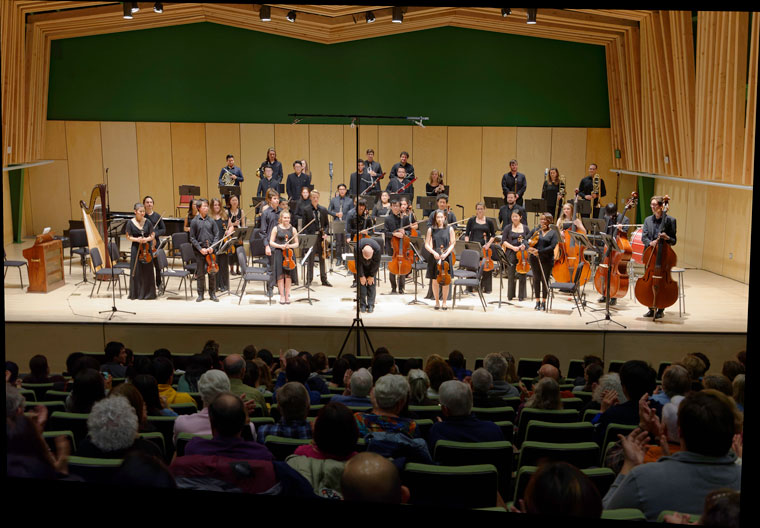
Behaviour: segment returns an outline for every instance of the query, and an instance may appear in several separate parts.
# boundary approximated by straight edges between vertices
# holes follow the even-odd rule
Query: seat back
[[[49,413],[57,411],[65,412],[65,402],[58,400],[56,401],[29,401],[24,403],[25,411],[32,411],[37,405],[46,407]]]
[[[401,475],[402,483],[410,489],[410,503],[417,505],[434,505],[450,507],[478,508],[495,506],[499,484],[498,471],[494,465],[490,464],[459,466],[443,466],[413,463],[407,463]]]
[[[574,409],[579,411],[584,407],[584,402],[582,399],[575,397],[571,398],[561,398],[563,409]],[[561,388],[560,386],[560,390],[564,390]]]
[[[580,285],[580,281],[583,269],[585,265],[585,260],[578,258],[578,265],[575,271],[573,281],[574,284],[573,289],[574,292],[577,291]]]
[[[567,410],[552,410],[536,409],[527,407],[522,409],[519,419],[518,428],[518,432],[516,440],[516,444],[520,446],[524,440],[530,420],[537,420],[558,423],[566,423],[579,421],[579,415],[578,411],[573,409]]]
[[[50,416],[45,426],[45,431],[70,431],[73,433],[76,445],[80,444],[88,434],[87,421],[89,414],[84,414],[55,411]]]
[[[64,391],[59,391],[50,389],[46,391],[44,398],[45,401],[60,401],[65,402],[67,398],[70,394],[70,392]]]
[[[176,455],[179,457],[184,455],[186,446],[191,439],[195,437],[199,437],[207,439],[212,439],[213,435],[209,434],[205,434],[201,435],[189,433],[179,433],[177,438],[176,447]]]
[[[170,408],[179,415],[184,415],[193,414],[197,412],[198,410],[195,402],[191,402],[187,403],[175,403],[170,405]]]
[[[503,407],[497,407],[485,408],[473,407],[471,411],[477,419],[495,422],[500,421],[509,421],[514,422],[516,414],[514,408],[510,406],[505,406]]]
[[[108,243],[108,248],[112,261],[115,262],[119,260],[120,256],[120,252],[118,247],[116,243],[112,241]]]
[[[584,375],[584,365],[583,360],[573,359],[569,362],[567,374],[567,378],[573,380]]]
[[[466,249],[462,251],[459,260],[459,265],[460,269],[468,269],[474,271],[478,269],[480,262],[480,254],[475,250],[470,249]]]
[[[237,256],[239,266],[242,272],[245,272],[247,265],[247,259],[245,254],[245,250],[243,246],[239,246],[236,250],[236,258]]]
[[[274,435],[268,435],[265,440],[265,445],[270,452],[275,456],[276,460],[283,461],[297,449],[300,445],[307,445],[311,443],[311,439],[299,439],[287,438]]]
[[[596,409],[586,409],[584,412],[583,417],[583,421],[591,422],[594,418],[596,415],[601,413],[601,411]]]
[[[512,445],[509,441],[475,442],[458,442],[446,440],[438,440],[434,448],[434,461],[445,466],[465,466],[475,464],[492,464],[497,468],[499,481],[499,491],[503,498],[507,496],[510,486],[514,456]]]
[[[543,460],[560,461],[567,462],[581,469],[599,465],[600,447],[594,442],[564,443],[553,443],[525,441],[520,449],[518,468],[527,465],[539,466]]]
[[[614,472],[608,468],[587,468],[579,470],[586,475],[596,487],[601,497],[605,496],[616,476]],[[520,499],[524,498],[525,491],[532,475],[539,469],[535,466],[521,466],[515,477],[513,502],[516,506]]]
[[[646,517],[641,510],[633,508],[622,508],[618,509],[602,510],[601,519],[614,520],[639,521],[647,521]]]
[[[40,401],[44,400],[44,396],[47,391],[52,389],[54,384],[52,383],[22,383],[22,388],[25,389],[34,391],[36,401]]]
[[[167,456],[171,457],[173,453],[173,440],[174,426],[176,418],[175,416],[147,416],[148,423],[152,424],[158,432],[162,432],[164,439],[164,444],[167,450]]]
[[[602,444],[600,445],[605,446],[611,442],[616,442],[618,439],[617,435],[620,434],[626,436],[632,431],[638,427],[637,425],[620,424],[616,423],[611,423],[607,425],[607,426]]]
[[[103,265],[99,250],[97,247],[90,248],[90,253],[91,261],[93,269],[99,269]]]
[[[435,420],[438,416],[442,416],[442,411],[440,405],[410,405],[408,409],[421,419],[428,419]]]
[[[56,453],[57,448],[55,443],[56,439],[61,436],[65,437],[69,444],[70,449],[70,453],[76,453],[76,445],[75,438],[73,432],[69,431],[43,431],[42,436],[51,452],[52,453]]]
[[[185,242],[180,245],[180,253],[183,263],[184,268],[189,264],[195,262],[195,255],[193,251],[192,246],[189,242]]]
[[[564,443],[589,442],[593,441],[594,427],[591,423],[587,422],[559,423],[531,420],[527,427],[525,441]]]
[[[528,377],[532,378],[536,376],[538,370],[542,364],[542,359],[532,358],[521,358],[518,360],[517,371],[517,375],[521,378]]]
[[[93,483],[111,483],[113,479],[113,475],[123,463],[123,459],[105,459],[70,456],[68,460],[68,465],[69,473],[75,475],[82,477],[85,481]]]
[[[165,253],[163,249],[158,249],[156,252],[156,258],[158,259],[159,269],[162,271],[166,270],[169,266],[168,260]]]
[[[175,251],[180,250],[183,243],[190,243],[189,237],[189,233],[184,231],[180,231],[172,234],[171,239],[172,250]]]

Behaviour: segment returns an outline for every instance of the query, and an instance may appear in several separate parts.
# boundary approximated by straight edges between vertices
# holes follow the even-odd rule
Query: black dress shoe
[[[655,313],[654,314],[654,310],[650,309],[644,315],[644,317],[649,318],[653,317]]]
[[[203,295],[199,295],[196,300],[196,302],[202,302],[203,300]]]
[[[397,290],[394,288],[392,288],[391,292],[389,293],[393,295],[397,294]]]
[[[656,318],[654,319],[659,319],[664,317],[664,311],[663,309],[659,309],[656,313],[654,317]]]
[[[363,306],[360,307],[360,312],[363,313],[364,313],[368,310]]]
[[[400,294],[398,295],[402,295],[404,294],[404,290],[403,289],[399,289],[398,293]]]
[[[351,284],[351,288],[355,288],[357,286],[357,282],[355,281]]]
[[[369,306],[371,307],[368,307],[367,311],[368,313],[372,313],[374,310],[374,306]]]
[[[617,298],[613,298],[611,299],[610,300],[609,305],[612,306],[616,305],[617,301]]]
[[[544,302],[541,303],[541,308],[539,308],[543,311],[546,311],[546,303]]]
[[[536,310],[540,310],[541,309],[541,305],[540,301],[537,301],[534,309]]]
[[[211,293],[210,296],[210,300],[214,302],[219,302],[219,300],[216,296],[215,294]]]
[[[332,283],[331,285],[328,281],[324,280],[326,281],[322,281],[321,285],[328,287],[332,287]]]
[[[597,301],[600,303],[605,303],[606,301],[606,297],[602,296],[604,297],[602,297]]]

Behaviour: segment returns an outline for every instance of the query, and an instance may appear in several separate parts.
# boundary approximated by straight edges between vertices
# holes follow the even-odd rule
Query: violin
[[[483,271],[488,272],[493,271],[494,267],[494,263],[492,257],[493,252],[492,249],[483,247],[483,254],[484,264]]]
[[[216,255],[214,253],[210,253],[206,255],[206,270],[208,274],[215,274],[219,271],[219,267],[216,259]]]
[[[516,266],[516,272],[520,274],[526,274],[530,271],[530,267],[527,250],[524,249],[515,253],[518,259]],[[521,234],[518,238],[518,243],[522,246],[524,238]]]
[[[632,248],[630,243],[627,238],[627,233],[620,228],[616,228],[617,233],[616,242],[621,251],[614,251],[609,248],[603,262],[598,265],[594,280],[594,284],[596,289],[602,296],[606,296],[607,279],[608,271],[610,275],[609,286],[609,294],[610,298],[621,298],[625,296],[628,290],[629,283],[628,270],[628,263],[631,259],[632,255]],[[627,201],[623,213],[623,217],[630,208],[635,206],[638,201],[638,194],[635,190]]]
[[[656,240],[655,246],[648,245],[644,251],[643,258],[645,266],[644,276],[636,281],[634,292],[637,300],[643,305],[651,308],[664,309],[674,304],[678,299],[678,286],[671,276],[671,269],[677,264],[677,257],[670,244],[662,240],[661,235],[666,221],[670,198],[666,194],[663,198],[663,212],[662,219]]]
[[[292,248],[286,247],[282,250],[283,256],[283,260],[282,265],[283,269],[290,270],[295,269],[296,265],[294,258],[294,252]],[[289,237],[286,236],[285,242],[285,246],[288,246],[289,242]]]
[[[448,285],[451,283],[450,266],[448,260],[439,259],[437,265],[437,273],[436,280],[439,284],[444,285]],[[444,250],[444,246],[441,244],[439,255],[443,255]]]

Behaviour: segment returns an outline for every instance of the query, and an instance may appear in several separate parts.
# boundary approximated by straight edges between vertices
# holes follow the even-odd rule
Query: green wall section
[[[449,27],[330,45],[326,45],[209,23],[185,25],[52,41],[49,86],[48,120],[68,120],[291,123],[288,113],[398,115],[429,115],[429,125],[610,127],[605,51],[601,46]],[[399,124],[395,121],[374,120],[378,124]],[[330,123],[325,119],[311,119],[307,122]]]
[[[24,169],[8,170],[11,209],[13,228],[13,237],[15,243],[22,243],[21,231],[22,227],[24,174]]]

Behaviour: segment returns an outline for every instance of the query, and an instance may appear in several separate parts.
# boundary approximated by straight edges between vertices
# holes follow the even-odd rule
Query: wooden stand
[[[22,251],[23,255],[27,260],[30,284],[26,292],[46,293],[65,284],[64,280],[63,247],[61,240],[52,239],[54,235],[50,232],[36,237],[34,246]]]

